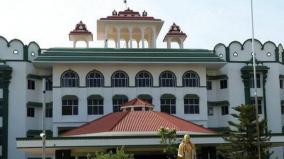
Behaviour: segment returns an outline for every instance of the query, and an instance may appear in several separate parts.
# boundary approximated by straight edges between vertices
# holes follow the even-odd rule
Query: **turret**
[[[142,15],[138,12],[132,10],[128,8],[128,9],[118,12],[114,10],[112,13],[112,15],[105,18],[102,18],[97,21],[97,39],[105,42],[106,49],[110,40],[113,40],[116,48],[121,48],[121,42],[125,42],[125,48],[134,48],[134,42],[138,43],[137,44],[137,48],[146,48],[146,41],[149,48],[156,48],[156,41],[159,33],[164,22],[160,19],[156,19],[153,17],[147,15],[149,14],[145,11],[142,12]]]
[[[169,31],[164,38],[163,42],[167,42],[167,48],[171,48],[171,43],[173,42],[177,42],[179,46],[182,50],[183,46],[183,44],[185,40],[187,37],[187,35],[181,31],[180,27],[174,23],[173,24],[170,28]]]
[[[74,30],[69,33],[69,40],[72,41],[73,41],[73,46],[75,49],[77,41],[82,41],[86,43],[86,47],[88,48],[89,46],[89,42],[92,41],[93,41],[93,37],[92,33],[88,31],[86,26],[81,20],[76,26]]]

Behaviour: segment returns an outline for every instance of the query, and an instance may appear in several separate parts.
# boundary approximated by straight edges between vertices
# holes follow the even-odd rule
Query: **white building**
[[[48,136],[56,137],[66,131],[115,111],[119,111],[119,106],[129,100],[137,97],[151,102],[154,106],[154,110],[169,113],[208,128],[221,129],[227,126],[227,122],[233,119],[230,115],[232,108],[241,104],[249,104],[253,95],[252,84],[252,68],[251,39],[242,43],[234,41],[227,46],[223,44],[217,44],[213,50],[197,49],[183,49],[183,43],[186,38],[186,34],[182,32],[178,26],[174,24],[163,40],[168,43],[166,49],[156,48],[156,40],[163,24],[162,20],[148,16],[146,11],[141,14],[128,9],[121,12],[113,11],[112,16],[98,20],[97,39],[105,41],[105,48],[57,48],[42,49],[36,42],[32,42],[27,45],[16,39],[8,42],[4,37],[0,37],[0,56],[1,60],[0,73],[1,77],[0,106],[0,158],[11,159],[36,158],[37,154],[27,154],[17,148],[16,138],[38,137],[42,129],[42,102],[46,102],[45,125]],[[255,45],[257,64],[257,81],[259,101],[260,115],[268,121],[268,129],[272,131],[274,136],[281,136],[284,119],[284,81],[283,48],[281,44],[277,45],[270,41],[263,43],[255,39]],[[76,47],[77,41],[85,41],[89,47],[89,42],[93,40],[93,36],[81,21],[70,34],[69,37]],[[283,147],[275,147],[273,157],[284,158]],[[177,42],[180,48],[176,49],[171,48],[172,42]],[[46,90],[45,97],[43,97],[43,90]],[[45,85],[42,80],[46,79]],[[18,148],[22,148],[19,144]]]

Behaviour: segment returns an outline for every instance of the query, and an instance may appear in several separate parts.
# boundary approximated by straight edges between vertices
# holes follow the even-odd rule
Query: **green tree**
[[[258,159],[258,151],[257,146],[258,144],[257,139],[256,116],[255,105],[243,105],[233,108],[237,113],[231,114],[238,122],[228,121],[229,126],[228,131],[224,135],[224,139],[230,143],[221,146],[221,153],[223,157],[231,159]],[[260,139],[261,155],[263,159],[268,157],[272,154],[268,150],[271,145],[266,141],[269,141],[271,137],[271,132],[266,131],[267,126],[265,120],[259,120]]]
[[[100,152],[102,153],[98,153],[94,156],[97,156],[94,158],[99,159],[134,159],[134,155],[133,154],[129,154],[124,151],[124,147],[120,147],[122,148],[117,148],[116,151],[116,153],[108,152],[110,153],[106,153]]]
[[[167,154],[167,156],[169,159],[174,158],[176,158],[177,154],[177,150],[178,148],[176,142],[176,130],[174,129],[161,127],[158,131],[158,133],[160,137],[161,140],[160,141],[161,144],[165,145],[164,149],[163,147],[163,152]]]

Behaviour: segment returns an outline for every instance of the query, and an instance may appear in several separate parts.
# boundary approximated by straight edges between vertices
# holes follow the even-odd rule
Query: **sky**
[[[31,41],[35,41],[39,44],[41,48],[60,47],[72,47],[72,42],[69,41],[68,36],[69,32],[74,29],[75,25],[81,20],[86,24],[88,29],[94,34],[94,41],[90,43],[90,47],[104,47],[103,42],[96,40],[97,20],[110,15],[114,9],[118,11],[126,9],[123,0],[0,0],[0,35],[9,40],[17,38],[27,44]],[[180,26],[183,32],[189,35],[184,44],[184,48],[194,48],[213,49],[216,44],[221,43],[227,45],[232,41],[238,41],[243,42],[251,37],[251,29],[250,0],[128,0],[128,8],[141,12],[147,10],[149,16],[164,20],[164,24],[157,40],[157,46],[161,48],[165,48],[166,44],[162,42],[163,38],[168,31],[173,22]],[[269,40],[277,44],[284,43],[284,0],[254,0],[255,37],[263,43]]]

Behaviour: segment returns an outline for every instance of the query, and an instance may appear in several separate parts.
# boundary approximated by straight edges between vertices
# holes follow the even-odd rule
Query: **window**
[[[207,81],[207,90],[212,90],[212,81]]]
[[[33,90],[35,90],[35,81],[30,79],[28,79],[28,89]]]
[[[260,98],[258,98],[257,101],[258,110],[258,114],[262,114],[262,99]],[[256,99],[252,98],[251,97],[250,104],[254,106],[255,104],[255,100]]]
[[[281,105],[281,114],[284,115],[284,106],[282,102]]]
[[[120,109],[120,105],[121,106],[128,101],[128,98],[124,95],[117,95],[113,97],[113,112],[117,112],[121,111]]]
[[[77,73],[73,71],[69,70],[70,71],[66,71],[62,74],[61,79],[61,86],[64,87],[78,87],[79,85],[79,77]]]
[[[103,87],[104,85],[104,79],[103,74],[97,71],[93,71],[89,72],[86,78],[86,83],[87,87]]]
[[[62,98],[62,115],[78,115],[78,98],[75,96],[66,96]]]
[[[128,87],[129,83],[129,79],[127,74],[125,72],[121,71],[116,71],[118,72],[113,73],[111,81],[112,87]]]
[[[229,114],[229,110],[228,106],[223,106],[222,105],[221,110],[222,115],[228,115]]]
[[[191,71],[186,72],[183,76],[183,86],[186,87],[199,87],[200,83],[199,75],[195,72]]]
[[[142,95],[138,95],[138,97],[136,98],[138,98],[151,104],[152,104],[152,96],[147,94],[140,94]]]
[[[283,79],[280,79],[280,88],[283,89]]]
[[[184,113],[187,114],[199,114],[199,98],[197,97],[185,97],[184,100]]]
[[[220,89],[226,89],[227,87],[227,80],[225,79],[221,80],[220,81]]]
[[[214,114],[214,108],[211,106],[209,106],[208,109],[208,116],[213,116]]]
[[[160,76],[159,83],[160,81],[160,87],[175,87],[176,85],[176,78],[175,74],[169,71],[165,71],[161,73]]]
[[[48,90],[52,90],[52,84],[53,86],[52,81],[51,79],[47,79],[45,85],[46,88],[44,89]]]
[[[151,87],[152,85],[152,80],[153,82],[152,76],[149,72],[145,71],[143,71],[139,72],[136,76],[135,83],[136,81],[136,87]]]
[[[27,117],[34,117],[35,115],[35,108],[33,107],[27,107]]]
[[[50,118],[52,118],[52,106],[46,106],[45,117]]]
[[[176,114],[176,100],[175,96],[166,94],[167,95],[163,95],[160,100],[161,106],[161,112],[164,112],[170,114]]]
[[[259,73],[256,73],[256,80],[257,88],[261,88],[261,77]],[[254,88],[254,75],[252,74],[250,74],[250,88]]]
[[[103,103],[104,105],[103,98],[101,96],[97,95],[93,96],[92,96],[88,98],[88,115],[102,115],[103,113]]]

